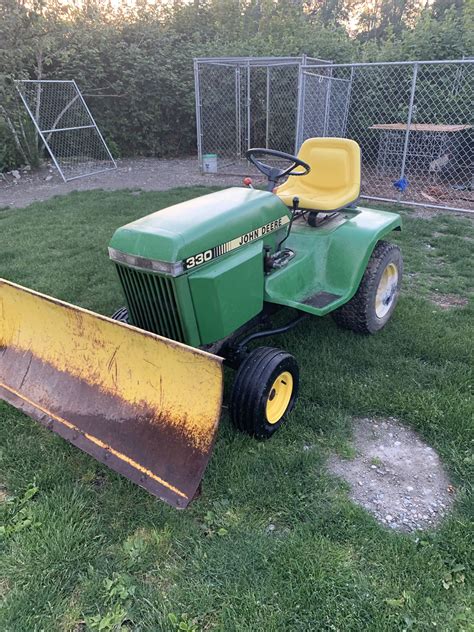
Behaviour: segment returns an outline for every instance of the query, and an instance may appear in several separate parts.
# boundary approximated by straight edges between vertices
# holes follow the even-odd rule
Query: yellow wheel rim
[[[271,387],[267,401],[266,408],[266,416],[268,423],[275,424],[282,418],[287,408],[291,398],[293,390],[293,378],[290,372],[284,371],[276,378]]]
[[[398,271],[397,266],[393,263],[389,263],[384,270],[379,282],[376,294],[375,309],[377,317],[382,318],[388,313],[394,301],[397,294],[398,280]]]

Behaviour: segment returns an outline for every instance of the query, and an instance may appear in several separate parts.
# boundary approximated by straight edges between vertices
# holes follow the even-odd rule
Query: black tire
[[[268,439],[282,425],[286,416],[293,408],[297,400],[299,381],[299,371],[297,363],[293,356],[279,349],[267,347],[260,347],[249,353],[237,371],[231,395],[230,408],[231,419],[236,428],[259,439]],[[267,403],[274,400],[276,391],[273,387],[278,378],[281,378],[280,387],[280,403],[284,408],[288,394],[287,389],[291,388],[289,400],[280,417],[270,421],[267,417]],[[291,374],[291,385],[285,373]]]
[[[399,296],[403,272],[403,260],[399,247],[386,241],[379,241],[376,246],[369,261],[363,277],[356,293],[352,299],[331,314],[339,326],[360,333],[373,334],[382,329],[390,319],[396,306]],[[381,301],[387,310],[377,308],[377,294],[385,270],[393,270],[392,265],[397,269],[396,285],[392,284],[386,299]]]
[[[128,310],[126,306],[123,306],[114,312],[111,317],[114,320],[124,323],[129,324],[129,315]]]

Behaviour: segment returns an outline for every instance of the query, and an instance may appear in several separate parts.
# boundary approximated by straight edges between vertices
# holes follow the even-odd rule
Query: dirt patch
[[[217,174],[213,175],[204,175],[200,172],[197,157],[188,157],[177,159],[126,159],[117,161],[117,169],[111,170],[64,183],[54,165],[46,165],[40,169],[32,171],[20,169],[16,171],[17,178],[11,174],[0,174],[0,207],[11,207],[22,208],[34,202],[43,201],[57,195],[63,195],[72,191],[98,189],[112,190],[125,189],[139,189],[149,191],[199,185],[204,186],[242,186],[242,176]],[[263,181],[263,178],[256,177],[255,182]]]
[[[11,590],[9,582],[5,579],[0,579],[0,600],[3,601]]]
[[[431,294],[430,297],[431,302],[441,308],[446,310],[451,309],[457,307],[464,307],[469,303],[467,298],[452,294]]]
[[[442,209],[440,210],[432,208],[419,206],[413,207],[404,207],[410,212],[406,214],[412,218],[423,219],[430,220],[436,217],[441,213],[459,214],[453,211],[446,211]]]
[[[129,158],[117,160],[117,169],[100,173],[64,183],[53,163],[44,165],[41,169],[31,170],[27,167],[17,169],[7,173],[0,173],[0,207],[23,208],[34,202],[40,202],[58,195],[63,195],[73,191],[100,189],[108,190],[131,189],[150,191],[199,185],[206,186],[241,186],[243,172],[250,174],[256,184],[264,183],[266,179],[244,161],[219,162],[219,174],[204,175],[200,172],[197,155],[170,159],[146,158]],[[446,211],[421,207],[407,208],[410,217],[430,219]],[[366,190],[365,193],[381,196],[381,191],[376,188],[372,191]],[[393,197],[393,184],[388,180],[390,194],[386,193],[388,197]],[[382,202],[379,207],[385,208]],[[450,211],[450,215],[458,213]],[[372,179],[368,178],[366,184]]]
[[[393,418],[378,420],[364,418],[354,421],[354,446],[356,453],[355,459],[346,459],[332,456],[327,465],[330,472],[346,480],[351,486],[351,499],[371,513],[382,523],[391,528],[408,532],[435,527],[451,508],[454,490],[434,449],[421,440],[415,432],[403,426]]]
[[[474,192],[466,189],[461,190],[447,182],[441,182],[433,183],[427,182],[426,175],[421,177],[411,176],[408,189],[401,194],[394,186],[395,175],[384,174],[367,164],[363,164],[362,191],[364,195],[388,199],[388,200],[399,199],[401,204],[410,205],[408,201],[421,205],[413,209],[412,216],[428,219],[434,214],[446,212],[450,214],[456,211],[447,211],[442,208],[444,206],[474,211]],[[440,208],[430,208],[424,204],[437,206]]]

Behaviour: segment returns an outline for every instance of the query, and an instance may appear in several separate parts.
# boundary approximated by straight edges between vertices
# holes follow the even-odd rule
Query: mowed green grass
[[[233,430],[224,411],[215,450],[203,480],[203,496],[182,513],[172,509],[76,449],[8,405],[0,403],[1,481],[12,500],[1,503],[3,530],[0,590],[4,597],[0,629],[15,632],[97,629],[160,630],[319,631],[472,630],[474,618],[471,582],[473,543],[472,513],[473,427],[472,373],[473,347],[472,281],[473,227],[469,218],[441,215],[433,219],[416,219],[404,210],[404,231],[392,237],[404,250],[406,277],[404,291],[392,322],[375,337],[364,337],[337,329],[331,318],[314,319],[271,343],[295,353],[302,375],[300,402],[288,422],[270,442],[257,442]],[[107,315],[124,302],[115,273],[106,253],[109,239],[117,226],[165,206],[206,193],[210,189],[190,188],[158,193],[107,192],[97,191],[71,194],[19,210],[0,210],[0,276]],[[325,473],[324,461],[332,451],[350,455],[351,418],[394,416],[417,431],[440,453],[457,491],[454,511],[436,531],[405,535],[388,530],[349,500],[347,485]],[[469,306],[445,311],[427,299],[438,292],[470,297]]]

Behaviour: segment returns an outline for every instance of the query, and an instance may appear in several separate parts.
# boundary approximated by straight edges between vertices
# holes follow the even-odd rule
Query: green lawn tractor
[[[384,327],[394,311],[399,294],[403,268],[400,248],[384,240],[389,233],[402,227],[399,215],[355,206],[360,191],[360,149],[353,140],[317,137],[304,142],[298,156],[266,149],[249,149],[246,157],[268,178],[268,191],[253,189],[249,178],[246,187],[229,188],[164,209],[119,228],[110,240],[109,255],[116,267],[127,305],[109,319],[3,281],[0,286],[0,395],[92,455],[177,507],[185,507],[194,497],[213,447],[219,419],[223,388],[222,363],[236,370],[229,406],[231,420],[237,428],[259,439],[267,439],[279,428],[297,401],[299,374],[297,361],[288,351],[254,343],[285,332],[308,317],[331,315],[339,326],[370,335]],[[270,322],[276,311],[284,306],[292,316],[277,327]]]

